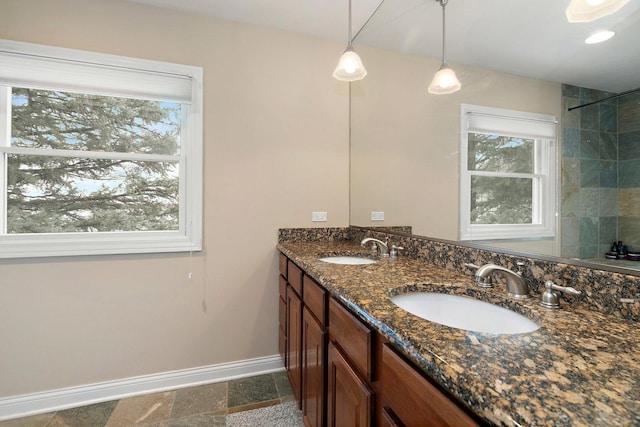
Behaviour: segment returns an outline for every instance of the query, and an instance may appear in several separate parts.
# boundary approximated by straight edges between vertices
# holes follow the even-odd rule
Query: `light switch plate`
[[[327,212],[312,212],[312,222],[326,222],[327,220]]]
[[[384,212],[376,212],[372,211],[371,214],[371,221],[384,221]]]

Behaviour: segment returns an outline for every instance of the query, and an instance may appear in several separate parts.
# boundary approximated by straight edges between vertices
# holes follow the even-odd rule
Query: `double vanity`
[[[401,253],[396,258],[373,255],[358,240],[333,239],[310,241],[280,240],[280,349],[307,425],[398,425],[613,426],[640,425],[640,336],[637,322],[597,311],[578,297],[561,295],[561,309],[547,309],[540,304],[545,285],[531,282],[530,298],[509,297],[506,284],[497,283],[492,287],[481,287],[474,279],[475,268],[464,267],[478,260],[469,258],[467,253],[450,253],[448,260],[460,268],[446,268]]]

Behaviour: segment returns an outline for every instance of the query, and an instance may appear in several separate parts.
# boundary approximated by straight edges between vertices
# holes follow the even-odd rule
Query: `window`
[[[462,104],[461,109],[461,192],[460,236],[462,240],[479,240],[551,237],[555,236],[556,208],[556,119],[551,116]]]
[[[72,255],[165,252],[201,250],[202,234],[202,68],[128,58],[0,40],[0,258]]]

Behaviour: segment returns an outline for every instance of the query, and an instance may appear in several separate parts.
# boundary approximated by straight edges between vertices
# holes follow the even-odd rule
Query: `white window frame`
[[[174,252],[202,250],[202,178],[203,126],[202,110],[203,96],[203,69],[198,67],[89,52],[4,40],[0,40],[0,173],[4,174],[0,182],[0,214],[3,220],[0,230],[6,230],[6,156],[11,153],[32,154],[33,149],[10,146],[11,94],[12,86],[126,97],[177,102],[181,104],[182,117],[180,154],[170,160],[179,164],[179,230],[131,232],[96,232],[0,234],[0,258],[12,258]],[[162,161],[168,157],[142,154],[125,154],[128,160]],[[83,152],[73,157],[84,156],[108,157],[113,154]],[[112,153],[120,159],[121,154]],[[69,152],[60,153],[67,156]]]
[[[466,104],[461,104],[460,181],[460,240],[489,240],[550,238],[555,237],[557,226],[557,192],[556,187],[558,170],[557,159],[557,122],[555,116]],[[532,224],[471,224],[471,176],[484,176],[529,178],[533,179]],[[468,170],[468,133],[481,133],[535,139],[534,156],[534,173],[528,174],[500,173]]]

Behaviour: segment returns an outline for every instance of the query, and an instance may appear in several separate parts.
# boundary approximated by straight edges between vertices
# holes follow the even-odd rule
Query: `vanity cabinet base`
[[[469,427],[483,425],[482,421],[450,397],[409,361],[383,336],[364,322],[351,310],[291,261],[279,263],[287,268],[280,279],[280,347],[285,346],[285,365],[298,405],[302,409],[305,427],[367,427],[371,426],[422,427]],[[283,288],[286,298],[282,300]]]

